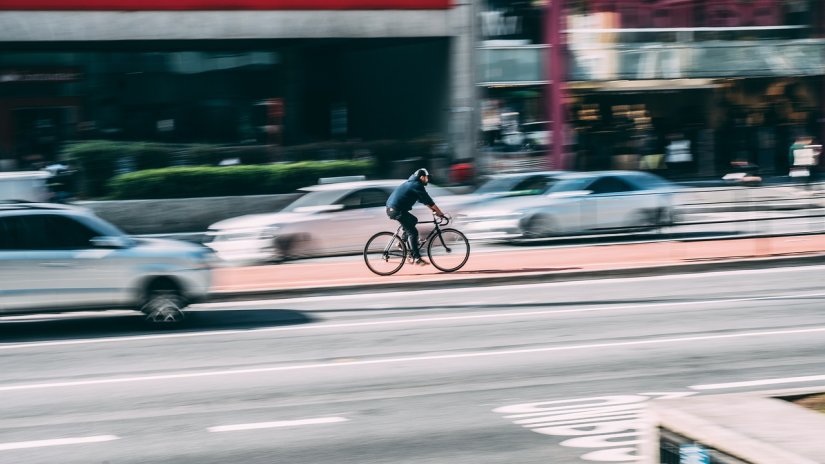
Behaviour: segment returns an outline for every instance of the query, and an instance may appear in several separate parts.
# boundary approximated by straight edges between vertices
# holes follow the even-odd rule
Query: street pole
[[[551,169],[568,169],[567,163],[565,159],[565,138],[564,130],[565,124],[564,93],[565,73],[563,27],[564,22],[563,11],[563,0],[549,0],[545,17],[545,28],[549,52],[546,62],[546,68],[548,79],[548,94],[551,98],[547,98],[548,112],[552,126],[552,139],[549,163]]]

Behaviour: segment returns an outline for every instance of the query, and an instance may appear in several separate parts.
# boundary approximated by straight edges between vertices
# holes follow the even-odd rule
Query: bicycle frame
[[[438,220],[426,221],[421,221],[417,224],[428,224],[432,223],[435,227],[432,229],[424,240],[416,245],[416,251],[420,252],[423,246],[431,241],[437,235],[443,247],[449,252],[451,251],[443,239],[440,226],[449,224],[450,220],[445,218],[445,223]],[[384,250],[384,255],[388,254],[395,242],[393,239]],[[402,236],[403,226],[399,226],[395,233],[395,237],[400,238]],[[412,250],[409,251],[412,255]]]
[[[399,226],[395,232],[383,231],[374,234],[367,242],[364,248],[364,259],[367,266],[373,273],[384,276],[391,275],[398,271],[411,256],[418,255],[421,249],[425,248],[430,259],[430,263],[422,262],[426,264],[431,264],[440,271],[447,272],[452,272],[456,271],[466,264],[470,254],[470,244],[466,237],[459,231],[445,226],[452,222],[449,217],[439,218],[434,217],[432,221],[420,221],[424,224],[433,224],[433,228],[428,233],[424,239],[414,245],[418,248],[412,248],[402,238],[404,226]]]

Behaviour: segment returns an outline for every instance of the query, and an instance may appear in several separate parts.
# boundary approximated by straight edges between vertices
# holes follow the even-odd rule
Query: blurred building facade
[[[483,150],[499,158],[530,152],[549,160],[545,166],[587,170],[617,168],[667,170],[664,155],[672,141],[689,139],[693,160],[684,176],[714,176],[728,169],[734,160],[758,164],[764,173],[787,173],[788,148],[797,134],[806,133],[821,141],[825,133],[823,117],[825,86],[825,2],[806,0],[561,0],[554,6],[550,0],[484,0],[480,8],[479,84],[481,91],[481,127]],[[549,147],[530,142],[531,125],[546,128],[534,140],[543,138]],[[559,53],[551,53],[553,42],[558,43]]]
[[[800,132],[822,140],[825,91],[825,2],[808,0],[2,0],[0,10],[0,169],[52,160],[61,143],[72,140],[101,139],[285,146],[332,140],[408,139],[431,136],[445,141],[452,159],[519,159],[518,166],[592,170],[609,168],[664,169],[667,145],[688,139],[693,159],[684,175],[715,176],[738,160],[760,165],[765,173],[786,172],[788,147]]]
[[[0,152],[1,165],[22,168],[53,160],[62,142],[87,139],[137,140],[182,143],[293,145],[334,140],[408,139],[431,136],[448,140],[459,157],[470,157],[476,134],[472,111],[476,100],[472,3],[441,0],[3,0],[0,4]]]

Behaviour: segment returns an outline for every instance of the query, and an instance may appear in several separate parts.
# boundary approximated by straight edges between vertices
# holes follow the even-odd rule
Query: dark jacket
[[[386,206],[401,212],[407,212],[411,210],[416,201],[420,202],[425,205],[430,206],[434,205],[435,203],[426,191],[425,186],[416,175],[417,172],[410,176],[408,180],[395,189],[388,199]]]

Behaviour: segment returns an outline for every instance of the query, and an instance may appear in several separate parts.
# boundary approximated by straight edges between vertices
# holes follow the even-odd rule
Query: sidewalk
[[[825,207],[825,198],[822,184],[813,184],[810,190],[801,185],[773,185],[758,187],[726,186],[712,187],[696,187],[677,194],[680,206],[680,210],[683,214],[700,213],[739,212],[789,210],[821,208]]]
[[[683,242],[670,241],[664,242],[533,249],[526,247],[515,247],[511,250],[472,253],[466,266],[456,273],[443,273],[430,266],[424,268],[405,265],[395,276],[383,277],[371,274],[360,257],[330,262],[305,262],[297,261],[279,265],[220,268],[216,270],[213,291],[213,300],[234,300],[263,297],[296,296],[332,293],[351,293],[405,289],[412,290],[462,286],[592,279],[597,278],[646,276],[650,275],[707,271],[723,269],[742,269],[774,266],[825,263],[825,235],[798,235],[790,236]]]

